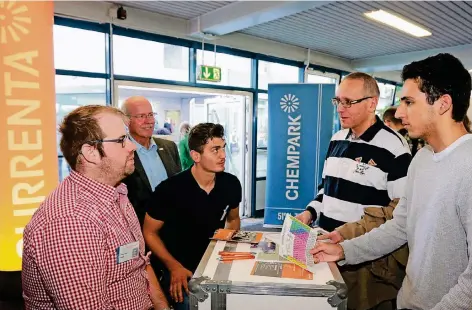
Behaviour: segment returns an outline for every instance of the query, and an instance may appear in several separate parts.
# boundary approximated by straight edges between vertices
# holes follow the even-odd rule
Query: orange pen
[[[255,256],[253,255],[248,255],[244,256],[240,255],[242,256],[225,256],[218,258],[219,261],[226,262],[237,260],[255,259]]]

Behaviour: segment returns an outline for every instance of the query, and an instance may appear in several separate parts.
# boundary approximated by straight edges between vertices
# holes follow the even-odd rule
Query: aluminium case
[[[347,309],[347,288],[335,263],[320,263],[315,266],[312,280],[307,280],[250,275],[256,260],[237,260],[230,263],[224,263],[217,260],[219,251],[242,252],[251,252],[250,244],[211,240],[209,245],[194,275],[189,283],[190,298],[190,310],[269,310],[296,309],[325,310],[334,309],[343,310]],[[274,234],[265,233],[264,237]]]

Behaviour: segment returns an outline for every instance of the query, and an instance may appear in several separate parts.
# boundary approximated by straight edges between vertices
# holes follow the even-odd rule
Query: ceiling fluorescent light
[[[416,37],[430,36],[432,33],[399,17],[382,10],[375,11],[369,12],[364,13],[367,17],[387,25],[397,29],[405,32]]]

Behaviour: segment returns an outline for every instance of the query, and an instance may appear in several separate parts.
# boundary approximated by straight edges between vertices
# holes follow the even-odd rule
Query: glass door
[[[122,81],[115,81],[114,105],[120,108],[122,103],[130,96],[145,96],[151,103],[153,110],[157,114],[155,134],[159,137],[179,142],[181,138],[178,132],[179,130],[180,122],[188,121],[191,126],[204,122],[211,122],[220,124],[225,128],[226,152],[226,162],[225,171],[239,177],[243,191],[243,200],[240,206],[240,216],[251,216],[250,196],[251,192],[251,176],[252,166],[250,152],[252,151],[249,142],[251,138],[252,102],[252,93],[198,88],[180,86],[152,84]],[[159,129],[164,122],[168,122],[172,120],[174,130],[168,135],[163,135]]]

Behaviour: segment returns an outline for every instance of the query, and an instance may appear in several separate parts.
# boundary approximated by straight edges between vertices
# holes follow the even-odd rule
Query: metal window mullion
[[[114,77],[113,54],[113,24],[109,23],[109,27],[106,36],[106,47],[105,51],[106,55],[106,73],[108,76],[106,85],[107,101],[108,106],[114,104]]]

